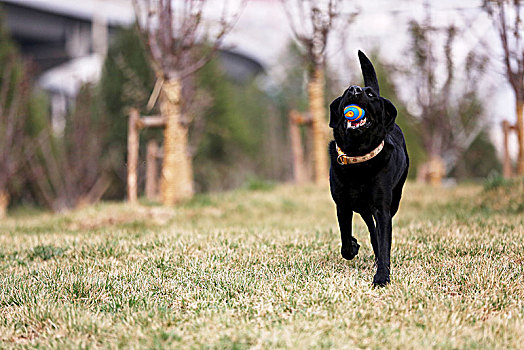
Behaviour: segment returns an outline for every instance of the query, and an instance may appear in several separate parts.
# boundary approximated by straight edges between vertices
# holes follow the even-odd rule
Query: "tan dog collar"
[[[344,153],[343,152],[338,145],[336,147],[338,155],[337,160],[337,162],[341,165],[355,164],[364,162],[373,158],[380,153],[384,146],[384,141],[382,141],[376,148],[367,154],[366,154],[362,156],[348,156]]]

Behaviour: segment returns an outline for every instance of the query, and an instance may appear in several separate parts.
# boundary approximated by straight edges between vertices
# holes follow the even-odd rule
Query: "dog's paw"
[[[384,287],[390,283],[390,275],[388,269],[378,269],[373,279],[373,286],[376,287]]]
[[[358,253],[360,246],[355,238],[352,238],[351,243],[350,245],[343,245],[341,249],[341,254],[344,259],[348,260],[352,260]]]

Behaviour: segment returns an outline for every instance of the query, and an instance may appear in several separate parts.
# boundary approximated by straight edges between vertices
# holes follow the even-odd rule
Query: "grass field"
[[[513,349],[524,348],[524,215],[475,208],[483,190],[480,186],[464,185],[448,189],[436,189],[409,184],[393,227],[392,284],[385,288],[372,289],[373,259],[367,231],[360,219],[354,220],[355,234],[362,246],[356,259],[348,262],[340,257],[340,241],[334,210],[327,188],[282,186],[258,191],[245,190],[222,194],[200,196],[174,209],[145,204],[138,206],[108,203],[60,215],[42,213],[14,212],[9,219],[0,222],[0,347],[79,348],[207,348],[213,349],[282,348]]]

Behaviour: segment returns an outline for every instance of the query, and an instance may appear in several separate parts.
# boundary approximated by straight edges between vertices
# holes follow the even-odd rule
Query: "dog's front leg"
[[[377,270],[372,283],[376,286],[384,286],[390,282],[390,257],[392,238],[392,220],[389,208],[382,208],[375,211],[374,215],[377,225],[376,224],[378,243]]]
[[[356,239],[352,235],[352,221],[353,211],[347,208],[337,205],[337,216],[339,224],[341,235],[341,239],[342,243],[341,252],[342,257],[348,260],[353,259],[358,253],[360,247]]]
[[[378,242],[377,233],[373,216],[371,213],[366,213],[361,215],[368,229],[370,235],[370,239],[375,257],[375,263],[377,263],[377,261],[379,254]]]

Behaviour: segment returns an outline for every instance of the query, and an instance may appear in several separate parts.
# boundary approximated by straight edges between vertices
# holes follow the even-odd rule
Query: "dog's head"
[[[330,120],[329,125],[333,130],[336,143],[346,154],[353,155],[360,155],[369,151],[370,147],[374,147],[383,140],[387,132],[392,129],[394,124],[397,113],[396,109],[390,101],[380,96],[379,87],[375,71],[372,64],[365,54],[360,51],[358,53],[362,72],[364,79],[364,87],[354,85],[345,90],[342,96],[335,99],[330,106]],[[357,116],[355,113],[361,113]]]

